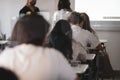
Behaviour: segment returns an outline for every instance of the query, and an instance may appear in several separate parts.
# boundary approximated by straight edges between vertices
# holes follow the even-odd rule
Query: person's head
[[[36,2],[36,0],[27,0],[27,4],[31,6],[35,6]]]
[[[72,32],[69,22],[65,20],[59,20],[55,25],[52,32],[56,33],[55,34],[68,36],[71,40],[72,36]]]
[[[82,18],[80,13],[76,12],[72,12],[68,18],[68,22],[73,25],[76,25],[81,26],[83,22],[83,18]]]
[[[19,80],[17,75],[13,72],[10,70],[0,67],[0,80]]]
[[[92,28],[91,28],[89,16],[85,13],[81,13],[81,17],[82,16],[84,20],[83,23],[83,27],[82,28],[91,32],[93,32]]]
[[[70,1],[68,0],[59,0],[58,5],[58,10],[65,9],[69,11],[71,11],[70,5]]]
[[[47,33],[49,29],[49,23],[42,17],[44,16],[39,15],[36,13],[30,15],[26,15],[20,18],[16,23],[13,30],[11,38],[12,41],[18,41],[20,45],[21,44],[23,43],[36,45],[40,46],[42,45]]]

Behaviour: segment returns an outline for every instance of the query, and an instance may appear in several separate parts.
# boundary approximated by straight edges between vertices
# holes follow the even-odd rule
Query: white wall
[[[120,20],[120,7],[119,6],[120,0],[75,0],[75,10],[81,12],[87,12],[88,14],[89,16],[90,14],[90,19],[94,21],[98,20],[102,21],[100,20],[107,21],[105,20],[109,21],[107,20],[112,21],[116,21]],[[95,4],[90,4],[93,3]]]
[[[4,0],[1,0],[0,5],[0,12],[1,10],[0,15],[0,31],[3,33],[7,34],[7,36],[10,34],[11,30],[11,21],[13,16],[17,16],[20,8],[25,4],[25,0],[23,0],[21,3],[21,0],[6,0],[8,1]]]

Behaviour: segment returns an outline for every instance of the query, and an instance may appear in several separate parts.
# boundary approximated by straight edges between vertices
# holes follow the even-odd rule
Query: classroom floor
[[[105,80],[120,80],[120,78],[118,79],[102,79]],[[99,80],[101,80],[100,78]]]
[[[104,80],[120,80],[120,72],[116,72],[115,74],[116,74],[114,79],[103,79]],[[98,79],[101,80],[102,80],[102,79]]]

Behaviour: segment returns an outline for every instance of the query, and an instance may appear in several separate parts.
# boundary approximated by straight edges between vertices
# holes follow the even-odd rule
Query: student
[[[81,43],[84,48],[86,48],[87,51],[88,49],[88,45],[90,45],[90,48],[95,49],[98,45],[100,42],[99,41],[93,34],[86,30],[82,29],[83,22],[83,18],[81,17],[80,13],[76,12],[72,12],[69,18],[68,19],[69,23],[70,22],[73,33],[73,39],[77,42]]]
[[[16,72],[16,73],[20,78],[20,80],[75,80],[76,76],[75,72],[73,70],[66,59],[64,57],[60,52],[54,49],[50,48],[48,48],[44,47],[44,43],[46,35],[49,29],[49,25],[47,21],[41,16],[37,14],[32,14],[30,15],[26,15],[20,18],[17,22],[13,30],[12,37],[11,39],[14,41],[18,41],[19,43],[18,45],[12,48],[9,48],[3,51],[0,56],[0,65],[1,67],[5,67],[11,70]]]
[[[110,61],[108,53],[106,51],[106,47],[105,49],[104,43],[100,43],[102,44],[98,44],[100,45],[96,48],[100,51],[97,53],[101,53],[102,55],[99,54],[99,63],[98,61],[99,65],[98,63],[99,67],[99,77],[104,78],[114,78],[114,72],[110,63]],[[83,26],[82,28],[89,31],[98,39],[99,39],[96,33],[92,28],[90,24],[89,16],[85,13],[81,13],[81,15],[83,18],[84,19]],[[90,51],[93,53],[93,50]]]
[[[76,42],[72,39],[72,31],[69,23],[67,22],[69,21],[63,20],[59,20],[55,25],[55,26],[52,31],[49,37],[49,46],[52,47],[53,47],[58,50],[62,52],[65,57],[69,60],[75,60],[86,61],[86,56],[87,52],[86,51],[82,46],[82,45]]]
[[[69,22],[65,20],[59,20],[55,25],[49,37],[49,44],[52,48],[53,47],[58,50],[62,52],[65,57],[70,60],[72,59],[72,52],[73,54],[72,47],[72,32]]]
[[[79,13],[82,15],[80,16],[84,18],[82,19],[84,19],[82,28],[91,32],[92,33],[98,38],[97,34],[96,33],[92,28],[90,24],[90,20],[88,15],[85,13]]]
[[[61,19],[63,19],[67,20],[67,19],[70,14],[72,10],[70,7],[70,1],[68,0],[59,0],[58,5],[58,10],[56,11],[55,12],[53,16],[53,25],[52,23],[53,27],[55,23]]]
[[[13,72],[10,70],[0,67],[0,80],[19,80],[17,75]]]
[[[98,40],[99,41],[98,35],[96,33],[92,28],[90,24],[90,20],[88,15],[85,13],[81,13],[81,17],[83,17],[83,22],[82,29],[83,29],[87,30],[95,36]],[[97,49],[102,51],[103,49],[103,48],[100,43],[97,47]],[[89,46],[89,45],[88,44],[88,46]]]
[[[35,12],[39,12],[39,8],[35,6],[36,2],[36,0],[27,0],[27,2],[25,6],[19,11],[19,14],[30,14]]]

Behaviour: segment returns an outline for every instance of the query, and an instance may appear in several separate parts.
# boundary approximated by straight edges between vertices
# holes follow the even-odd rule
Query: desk
[[[88,80],[96,80],[97,76],[98,75],[93,73],[97,73],[96,70],[97,69],[96,65],[97,61],[96,60],[97,54],[93,53],[90,54],[87,54],[86,57],[87,62],[86,62],[89,66],[88,72],[89,76],[88,74]],[[94,76],[94,77],[93,78],[93,76]]]
[[[74,67],[72,67],[74,71],[78,74],[82,74],[85,73],[85,72],[88,68],[89,67],[88,64],[79,64],[78,66]]]
[[[5,44],[9,42],[6,40],[0,40],[1,50],[5,49]]]
[[[9,41],[6,40],[0,40],[0,45],[5,44]]]
[[[97,54],[86,54],[86,60],[90,60],[90,61],[94,60],[94,59],[96,55]]]
[[[106,43],[109,42],[105,39],[100,39],[100,42],[102,43]]]

